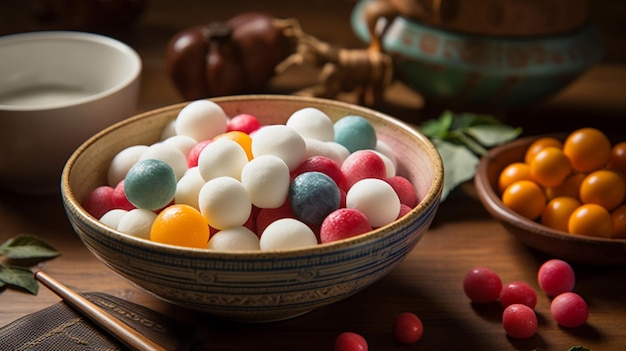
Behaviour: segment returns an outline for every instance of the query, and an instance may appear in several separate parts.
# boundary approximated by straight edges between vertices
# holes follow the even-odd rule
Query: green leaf
[[[473,178],[479,160],[477,156],[465,147],[438,139],[432,139],[433,142],[437,148],[441,156],[444,166],[444,183],[441,200],[444,201],[450,192],[460,184]]]
[[[463,132],[457,131],[456,130],[455,135],[457,140],[460,145],[463,145],[469,149],[473,154],[480,156],[487,154],[487,149],[473,138]]]
[[[449,111],[444,111],[438,118],[425,121],[417,128],[435,144],[443,160],[445,176],[442,201],[446,198],[449,192],[462,183],[473,178],[480,157],[486,154],[489,148],[511,141],[522,133],[522,129],[507,126],[493,116],[471,113],[456,113]]]
[[[453,115],[450,111],[446,111],[437,119],[427,120],[419,127],[420,131],[430,138],[434,138],[445,139],[448,137],[448,133],[452,126],[454,119]]]
[[[521,128],[515,128],[504,125],[495,125],[492,124],[488,125],[477,125],[466,128],[464,132],[475,139],[481,144],[486,147],[491,147],[505,143],[513,140],[521,134],[522,130]]]
[[[1,254],[11,259],[47,259],[56,257],[60,255],[58,251],[41,239],[34,236],[24,235],[20,235],[8,240],[0,246],[0,254]]]
[[[37,294],[39,287],[38,283],[35,279],[33,273],[29,269],[21,267],[11,267],[3,265],[0,265],[0,280],[6,284],[19,288],[23,289],[35,295]]]

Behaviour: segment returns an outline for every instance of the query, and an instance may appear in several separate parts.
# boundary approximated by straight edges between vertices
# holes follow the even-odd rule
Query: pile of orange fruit
[[[507,165],[498,176],[498,190],[504,205],[526,218],[537,221],[549,227],[572,234],[607,238],[626,239],[626,140],[613,144],[605,133],[595,128],[582,128],[572,132],[563,140],[548,136],[540,137],[530,144],[525,153],[524,160]]]

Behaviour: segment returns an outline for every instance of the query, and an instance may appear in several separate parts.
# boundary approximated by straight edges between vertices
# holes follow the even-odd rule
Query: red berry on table
[[[502,287],[502,283],[498,274],[491,269],[484,267],[474,267],[464,276],[463,285],[464,291],[467,297],[469,297],[472,302],[480,304],[484,304],[494,302],[499,298]]]
[[[543,263],[538,272],[538,282],[542,290],[549,296],[553,297],[565,292],[572,291],[575,284],[575,275],[571,266],[565,261],[557,259],[552,259]]]
[[[339,335],[335,340],[334,351],[368,351],[368,346],[367,342],[364,337],[356,333],[350,332],[344,332]]]
[[[511,337],[517,339],[525,339],[534,335],[538,328],[538,321],[534,310],[527,306],[522,304],[512,304],[505,308],[502,317],[502,323],[506,333]]]
[[[587,321],[589,314],[588,307],[584,299],[578,294],[571,292],[565,292],[558,295],[552,300],[550,310],[553,317],[560,326],[571,328],[582,326]]]
[[[533,309],[535,308],[537,301],[537,296],[535,290],[528,284],[522,281],[514,281],[516,282],[511,282],[504,285],[501,291],[499,299],[502,306],[505,307],[516,303],[523,304]]]
[[[420,340],[423,334],[423,324],[419,317],[414,314],[410,312],[403,312],[398,315],[393,326],[392,330],[394,337],[399,343],[404,344],[413,344]]]

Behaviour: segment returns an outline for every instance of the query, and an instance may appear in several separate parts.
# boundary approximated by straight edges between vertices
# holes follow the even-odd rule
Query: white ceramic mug
[[[136,113],[142,63],[140,57],[132,48],[117,40],[97,34],[66,31],[47,31],[16,34],[0,37],[0,187],[16,192],[47,193],[58,191],[61,173],[65,163],[73,151],[92,135],[109,126]]]

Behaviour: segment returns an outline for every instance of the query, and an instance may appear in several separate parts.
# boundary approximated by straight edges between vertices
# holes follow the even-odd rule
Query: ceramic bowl
[[[135,114],[142,62],[137,53],[130,47],[117,40],[97,34],[65,31],[47,31],[9,35],[0,37],[0,136],[0,187],[17,192],[42,193],[58,192],[61,172],[65,163],[73,151],[88,138],[106,127]]]
[[[437,150],[425,136],[415,129],[391,117],[369,109],[337,101],[291,96],[263,95],[213,98],[230,117],[245,112],[255,114],[263,124],[284,123],[293,112],[305,107],[317,107],[335,120],[347,114],[364,116],[374,125],[379,139],[389,144],[398,154],[398,173],[406,176],[414,183],[421,202],[410,213],[390,224],[357,237],[300,249],[260,252],[216,252],[165,245],[127,235],[107,227],[86,212],[81,204],[93,188],[106,183],[108,164],[117,152],[131,145],[152,143],[158,140],[164,127],[175,118],[185,103],[166,107],[139,115],[115,125],[95,135],[77,149],[68,161],[62,176],[62,196],[69,220],[84,243],[102,262],[140,288],[168,302],[231,320],[257,322],[290,318],[349,297],[372,284],[384,276],[412,250],[426,232],[438,208],[443,184],[443,165]]]
[[[565,232],[553,229],[521,216],[508,208],[503,204],[497,191],[498,176],[503,169],[512,162],[523,161],[527,147],[539,136],[529,136],[491,149],[480,161],[475,174],[474,181],[478,197],[488,212],[497,220],[513,235],[528,247],[538,250],[555,258],[559,258],[574,263],[597,266],[613,266],[626,265],[626,239],[609,239],[569,234]],[[564,135],[551,135],[564,140]]]
[[[545,36],[510,37],[475,34],[446,30],[399,16],[391,20],[382,38],[382,49],[393,56],[397,78],[422,95],[426,101],[456,108],[499,108],[516,106],[539,102],[560,91],[588,68],[603,57],[603,44],[598,29],[591,24],[564,33]],[[351,24],[356,35],[367,44],[371,41],[365,20],[365,6],[374,0],[360,0],[353,9]]]

